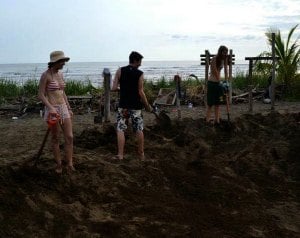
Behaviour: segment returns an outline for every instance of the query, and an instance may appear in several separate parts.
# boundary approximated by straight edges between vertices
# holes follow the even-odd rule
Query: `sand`
[[[218,128],[204,124],[204,107],[182,107],[182,119],[178,121],[176,108],[165,108],[173,121],[170,128],[161,128],[157,123],[153,114],[145,113],[145,145],[146,161],[137,160],[135,137],[130,129],[126,134],[126,155],[124,161],[114,161],[110,159],[116,152],[116,140],[113,117],[110,123],[94,124],[95,113],[80,115],[76,114],[74,118],[74,157],[76,172],[68,175],[64,169],[62,176],[54,173],[55,165],[48,141],[36,167],[31,163],[23,163],[36,155],[46,131],[46,126],[37,113],[30,113],[14,121],[11,114],[0,115],[0,237],[167,237],[244,238],[251,237],[300,237],[300,210],[299,206],[300,184],[300,103],[276,102],[275,111],[271,112],[270,105],[257,102],[254,106],[254,113],[248,114],[248,104],[232,105],[230,116],[231,122],[227,121],[226,109],[222,107],[222,122]]]

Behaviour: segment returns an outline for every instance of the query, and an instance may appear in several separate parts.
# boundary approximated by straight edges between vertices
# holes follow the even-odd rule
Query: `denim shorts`
[[[117,115],[117,130],[119,131],[123,131],[127,129],[128,119],[131,119],[133,131],[135,132],[138,131],[143,131],[143,117],[142,112],[141,110],[137,110],[129,109],[118,108]]]

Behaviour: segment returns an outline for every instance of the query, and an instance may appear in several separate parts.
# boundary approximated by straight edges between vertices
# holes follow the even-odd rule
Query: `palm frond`
[[[277,76],[278,80],[283,82],[288,88],[292,88],[290,87],[297,77],[297,73],[298,67],[300,63],[300,51],[298,42],[299,38],[298,36],[295,41],[291,42],[292,39],[298,25],[298,24],[291,28],[288,34],[286,41],[282,38],[280,30],[274,29],[269,29],[265,34],[267,38],[269,45],[272,45],[272,33],[275,33],[275,54],[279,57],[276,68],[277,72]],[[265,52],[262,53],[265,54]]]
[[[298,24],[296,24],[289,32],[286,44],[286,49],[290,48],[288,47],[289,45],[290,40],[295,30],[298,26]]]

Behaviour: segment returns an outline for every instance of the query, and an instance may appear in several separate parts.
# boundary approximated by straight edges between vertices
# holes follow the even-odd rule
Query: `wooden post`
[[[275,57],[275,44],[273,47],[273,43],[276,41],[272,39],[272,57],[260,57],[262,56],[254,57],[245,57],[245,60],[249,60],[249,73],[248,78],[249,96],[249,112],[253,112],[253,98],[252,91],[253,87],[252,83],[252,76],[253,60],[273,60],[272,83],[271,81],[271,92],[272,109],[274,109],[275,93],[275,89],[274,91],[275,85],[274,87],[275,74],[275,60],[278,60],[279,58],[280,57]],[[274,88],[272,89],[273,86]],[[274,46],[274,50],[273,48]],[[273,38],[273,35],[272,36]],[[275,38],[275,35],[274,36]]]
[[[205,86],[204,101],[206,109],[207,107],[207,83],[209,75],[209,71],[210,59],[210,54],[208,50],[205,50]]]
[[[272,72],[271,89],[271,110],[274,110],[275,98],[275,59],[276,61],[275,54],[275,33],[272,33]]]
[[[249,61],[249,68],[248,79],[249,95],[249,112],[252,113],[253,111],[253,102],[252,87],[253,89],[252,80],[252,73],[253,61],[251,58]]]
[[[175,75],[174,78],[174,79],[176,86],[176,103],[178,115],[178,119],[181,120],[181,109],[180,104],[181,94],[181,90],[180,85],[181,79],[179,75]]]
[[[229,102],[231,105],[232,101],[232,71],[233,57],[233,53],[232,49],[230,49],[229,54],[229,79],[228,77],[229,85]]]
[[[108,68],[104,68],[103,72],[104,82],[104,121],[106,122],[110,122],[110,92],[111,74],[109,69]]]

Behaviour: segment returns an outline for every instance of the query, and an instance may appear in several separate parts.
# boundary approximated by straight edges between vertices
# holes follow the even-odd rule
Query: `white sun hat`
[[[70,59],[70,58],[65,56],[63,51],[54,51],[50,53],[50,62],[48,63],[54,63],[60,60],[69,61]]]

